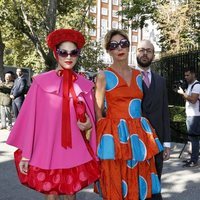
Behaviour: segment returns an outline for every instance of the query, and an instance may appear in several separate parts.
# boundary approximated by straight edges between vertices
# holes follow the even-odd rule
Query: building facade
[[[123,16],[118,15],[118,11],[122,10],[121,0],[95,0],[96,4],[90,8],[90,15],[94,18],[93,22],[96,28],[96,29],[90,31],[90,35],[92,39],[98,42],[103,42],[103,39],[108,30],[115,29],[122,29],[123,27],[122,22]],[[130,66],[134,66],[136,65],[136,61],[135,57],[136,53],[136,47],[138,43],[138,42],[141,38],[138,37],[141,35],[139,30],[132,30],[131,28],[127,28],[127,33],[129,37],[130,43],[129,64]],[[110,60],[110,56],[105,52],[102,59],[104,60],[105,64],[109,64],[113,61]]]
[[[122,5],[122,1],[120,0],[97,0],[95,1],[94,2],[94,7],[93,5],[90,9],[90,13],[89,14],[94,18],[93,22],[96,28],[97,29],[91,30],[90,31],[90,35],[92,39],[92,40],[103,43],[103,40],[105,35],[109,30],[114,29],[124,29],[122,21],[126,18],[121,15],[118,15],[118,11],[121,11],[123,6]],[[159,34],[156,28],[157,27],[150,22],[152,21],[148,21],[148,27],[144,27],[142,30],[138,29],[134,30],[130,27],[126,29],[130,42],[129,65],[131,66],[135,66],[137,65],[136,58],[136,49],[138,42],[142,40],[143,39],[147,39],[151,41],[154,45],[155,47],[156,59],[160,59],[159,58],[160,49],[156,42],[159,40]],[[102,58],[105,64],[111,64],[112,62],[109,55],[105,52]]]

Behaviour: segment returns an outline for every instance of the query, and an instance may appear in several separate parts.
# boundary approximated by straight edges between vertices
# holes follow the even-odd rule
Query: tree
[[[5,45],[2,40],[1,28],[0,31],[0,77],[2,81],[4,77],[3,76],[3,69],[4,71],[3,62],[3,57],[5,46]]]
[[[121,13],[126,19],[125,24],[134,28],[142,28],[147,25],[147,19],[151,19],[155,23],[156,23],[160,32],[160,39],[159,43],[162,48],[162,51],[169,53],[173,53],[184,50],[189,47],[195,47],[195,45],[200,43],[200,36],[199,32],[200,24],[200,0],[185,0],[180,1],[174,0],[151,0],[153,1],[146,0],[142,1],[138,0],[122,0],[123,9]]]
[[[157,4],[157,11],[155,12],[153,17],[155,22],[157,23],[160,30],[161,35],[160,36],[160,43],[163,51],[169,53],[174,53],[182,51],[188,49],[188,47],[195,47],[197,40],[198,40],[196,36],[197,36],[199,31],[194,29],[192,19],[196,12],[194,10],[194,14],[190,14],[193,13],[191,9],[191,8],[195,9],[193,5],[195,1],[186,2],[175,4],[170,3],[172,2],[167,1],[166,2],[161,4]]]
[[[188,4],[188,8],[187,17],[189,18],[189,22],[191,29],[187,30],[189,31],[189,35],[191,36],[195,43],[199,45],[200,47],[200,1],[198,0],[190,0]]]
[[[51,70],[49,69],[55,68],[55,61],[53,57],[52,51],[47,48],[45,40],[47,35],[53,30],[60,27],[73,28],[80,30],[85,34],[86,27],[91,28],[91,21],[93,20],[87,18],[87,13],[89,8],[92,4],[92,0],[85,0],[81,1],[77,0],[44,0],[40,1],[36,0],[29,0],[25,1],[19,0],[1,0],[0,5],[0,22],[4,25],[4,29],[5,33],[3,34],[8,48],[11,50],[6,53],[6,59],[9,61],[13,61],[20,64],[23,59],[23,64],[40,63],[42,58],[46,67],[46,70]],[[38,70],[41,71],[41,63]]]
[[[52,59],[51,52],[45,52],[45,48],[43,46],[43,42],[47,34],[55,28],[57,0],[43,1],[32,1],[30,0],[25,2],[20,0],[3,0],[1,6],[1,19],[5,21],[5,27],[12,31],[12,35],[18,39],[24,47],[24,41],[30,40],[27,43],[28,47],[36,50],[39,55],[43,58],[48,66],[53,66],[54,62]],[[9,32],[7,36],[12,42],[13,36],[12,38]]]
[[[147,25],[146,22],[147,20],[151,18],[151,16],[155,9],[154,4],[152,0],[122,0],[122,11],[118,12],[118,14],[123,16],[123,21],[122,21],[125,27],[131,26],[131,28],[136,29],[138,28],[142,29],[143,27]]]
[[[99,59],[98,61],[96,58],[100,58],[103,53],[103,49],[99,43],[95,41],[91,41],[87,43],[83,50],[82,54],[81,59],[79,59],[78,65],[80,66],[84,66],[85,69],[89,71],[97,72],[99,68],[100,69],[101,69],[106,66],[103,64],[103,60]],[[95,57],[94,58],[92,62],[91,63],[91,58]]]

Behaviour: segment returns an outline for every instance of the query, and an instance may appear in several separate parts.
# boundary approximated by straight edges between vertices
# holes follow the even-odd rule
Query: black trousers
[[[15,118],[16,119],[18,115],[24,100],[25,99],[18,99],[20,100],[16,99],[18,100],[13,100],[12,103],[12,107]]]
[[[191,161],[194,161],[192,162],[197,163],[199,158],[199,149],[200,133],[200,116],[187,116],[186,121],[187,129],[189,136],[190,137],[188,137],[192,144],[192,148]]]

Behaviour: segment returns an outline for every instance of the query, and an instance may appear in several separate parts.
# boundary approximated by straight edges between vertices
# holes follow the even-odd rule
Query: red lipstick
[[[66,61],[65,63],[69,65],[73,63],[72,61]]]
[[[123,53],[119,53],[118,56],[123,56],[125,54]]]

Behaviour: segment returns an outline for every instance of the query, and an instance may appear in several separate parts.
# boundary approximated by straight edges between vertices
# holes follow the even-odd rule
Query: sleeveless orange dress
[[[163,148],[154,130],[146,118],[142,117],[141,104],[143,95],[142,86],[142,76],[138,70],[132,70],[132,78],[130,87],[121,76],[111,68],[108,68],[104,71],[106,80],[106,91],[105,95],[106,99],[106,117],[99,120],[97,124],[97,140],[98,144],[97,149],[97,154],[100,159],[101,176],[99,183],[96,184],[97,191],[105,200],[134,200],[150,198],[152,194],[160,193],[160,185],[155,166],[154,155],[155,155],[164,149]]]

